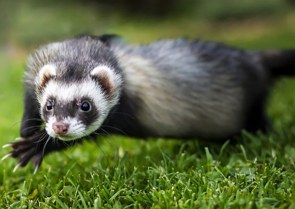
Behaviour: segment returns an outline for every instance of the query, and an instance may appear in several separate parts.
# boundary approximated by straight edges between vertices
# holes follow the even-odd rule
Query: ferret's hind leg
[[[247,116],[246,125],[246,131],[252,132],[254,133],[258,131],[267,132],[271,129],[271,125],[270,121],[266,115],[265,110],[264,100],[261,98],[260,100],[256,101],[256,103],[252,106],[248,112]]]

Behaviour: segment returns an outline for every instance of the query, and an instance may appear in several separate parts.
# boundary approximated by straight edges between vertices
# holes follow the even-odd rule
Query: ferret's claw
[[[12,145],[13,144],[9,143],[2,146],[3,149],[8,147],[12,147]]]
[[[9,153],[7,154],[1,158],[1,162],[2,161],[11,156],[12,156],[12,153]]]
[[[34,170],[33,175],[35,175],[39,169],[39,165],[36,165]]]
[[[21,166],[19,162],[14,168],[13,171],[13,173],[15,173],[17,169]]]
[[[34,175],[36,174],[40,167],[43,160],[43,155],[34,155],[36,156],[32,157],[31,161],[35,167],[34,171]]]

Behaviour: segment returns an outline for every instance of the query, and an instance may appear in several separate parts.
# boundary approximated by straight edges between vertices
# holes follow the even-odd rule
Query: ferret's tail
[[[270,72],[272,77],[289,76],[295,75],[295,49],[292,49],[288,50],[270,50],[260,51],[263,64]]]

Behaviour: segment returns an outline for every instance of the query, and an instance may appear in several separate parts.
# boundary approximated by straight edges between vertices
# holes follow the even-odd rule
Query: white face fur
[[[39,75],[35,81],[38,98],[40,105],[40,114],[45,123],[45,128],[47,132],[51,137],[60,139],[66,141],[74,140],[88,135],[96,131],[102,124],[113,106],[118,102],[119,94],[119,87],[121,84],[121,78],[112,70],[106,66],[98,66],[92,70],[88,78],[84,79],[80,82],[61,82],[57,77],[57,68],[53,65],[46,65],[39,71]]]

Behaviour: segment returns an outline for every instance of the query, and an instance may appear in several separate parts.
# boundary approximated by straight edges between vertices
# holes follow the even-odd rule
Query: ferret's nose
[[[52,124],[52,127],[55,133],[59,135],[64,135],[68,132],[69,124],[65,123],[61,121],[57,122],[56,122]]]

